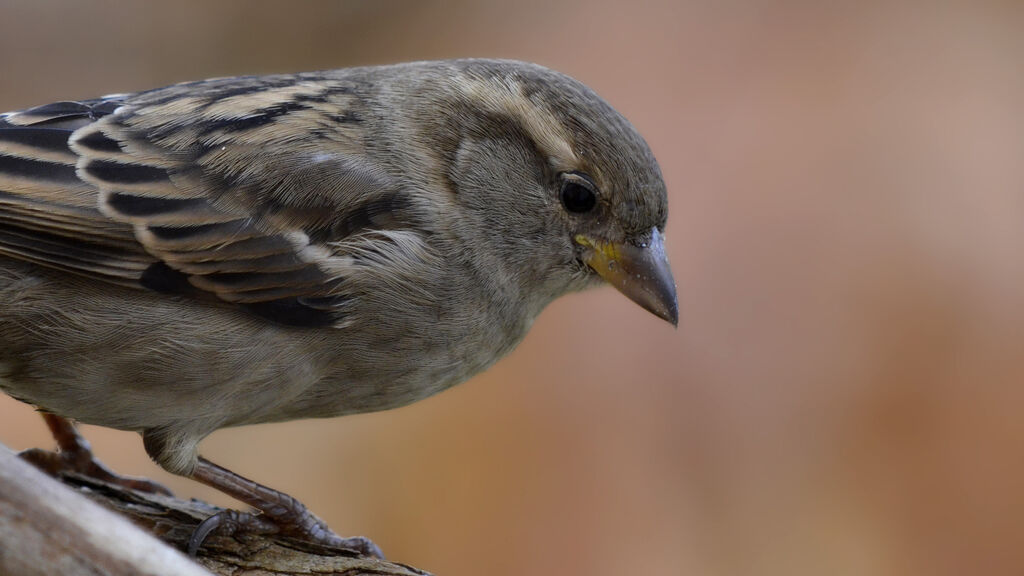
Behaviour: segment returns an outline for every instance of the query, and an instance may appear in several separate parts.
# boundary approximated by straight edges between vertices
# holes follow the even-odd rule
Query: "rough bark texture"
[[[51,575],[78,574],[184,576],[218,574],[237,576],[269,576],[342,574],[346,576],[422,576],[427,573],[406,566],[296,542],[256,536],[228,537],[211,535],[195,563],[180,552],[198,522],[219,509],[201,502],[180,500],[156,494],[144,494],[69,473],[61,473],[57,479],[45,475],[17,457],[11,450],[0,444],[0,574],[16,576],[42,574]]]

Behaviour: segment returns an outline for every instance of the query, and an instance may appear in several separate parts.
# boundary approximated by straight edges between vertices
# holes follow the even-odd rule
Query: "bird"
[[[650,147],[629,121],[583,83],[546,67],[513,60],[461,59],[347,68],[315,72],[216,78],[85,100],[62,101],[0,115],[0,390],[42,411],[62,453],[27,451],[41,466],[57,455],[96,474],[119,479],[94,459],[74,422],[139,432],[148,455],[165,470],[215,487],[256,509],[251,513],[225,509],[200,522],[187,546],[195,556],[210,533],[246,531],[296,538],[379,556],[381,551],[366,537],[340,537],[296,499],[220,467],[199,455],[199,441],[220,428],[387,410],[412,403],[451,387],[488,368],[518,345],[544,307],[562,295],[605,284],[674,326],[679,322],[676,288],[663,242],[669,206],[664,178]],[[134,487],[158,490],[143,480],[122,479]]]

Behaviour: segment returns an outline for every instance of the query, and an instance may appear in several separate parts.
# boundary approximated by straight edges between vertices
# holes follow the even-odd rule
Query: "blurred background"
[[[676,331],[608,288],[559,300],[543,314],[526,340],[510,357],[471,382],[418,404],[387,413],[220,431],[201,446],[205,457],[299,498],[340,533],[370,535],[392,558],[445,576],[546,574],[875,575],[1024,574],[1024,256],[1024,4],[1017,2],[739,2],[700,0],[653,2],[164,2],[2,0],[0,7],[0,111],[214,76],[295,71],[464,55],[534,60],[587,82],[634,122],[658,156],[670,191],[669,250],[679,289],[681,323]],[[230,504],[225,497],[164,473],[149,462],[136,434],[84,427],[101,457],[121,472],[154,477],[184,495]],[[16,449],[53,444],[31,408],[1,397],[0,441]]]

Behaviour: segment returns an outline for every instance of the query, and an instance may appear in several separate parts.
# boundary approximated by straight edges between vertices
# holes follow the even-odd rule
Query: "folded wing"
[[[120,285],[204,298],[242,307],[278,322],[306,327],[339,323],[348,296],[344,287],[346,255],[337,249],[346,238],[372,228],[399,228],[412,218],[410,202],[382,170],[369,160],[351,124],[361,121],[357,101],[345,86],[296,77],[274,77],[270,79],[238,78],[175,86],[152,92],[81,102],[61,102],[0,117],[0,255]]]

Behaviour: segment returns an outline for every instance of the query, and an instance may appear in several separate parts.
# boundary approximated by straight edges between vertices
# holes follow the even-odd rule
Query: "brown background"
[[[522,4],[251,2],[51,2],[22,0],[0,2],[0,110],[208,77],[459,56],[502,56],[538,61],[588,82],[635,122],[659,157],[670,191],[669,248],[680,294],[681,324],[675,331],[608,289],[566,298],[547,309],[522,347],[488,373],[447,393],[393,413],[220,431],[202,445],[206,457],[303,499],[341,533],[370,535],[394,558],[449,576],[545,574],[759,575],[1024,574],[1024,345],[1024,12],[1022,3],[766,2],[531,2]],[[85,428],[103,458],[122,471],[156,477],[182,494],[226,501],[186,481],[169,478],[149,463],[135,434]],[[0,441],[19,449],[51,443],[31,409],[5,397],[0,400]]]

